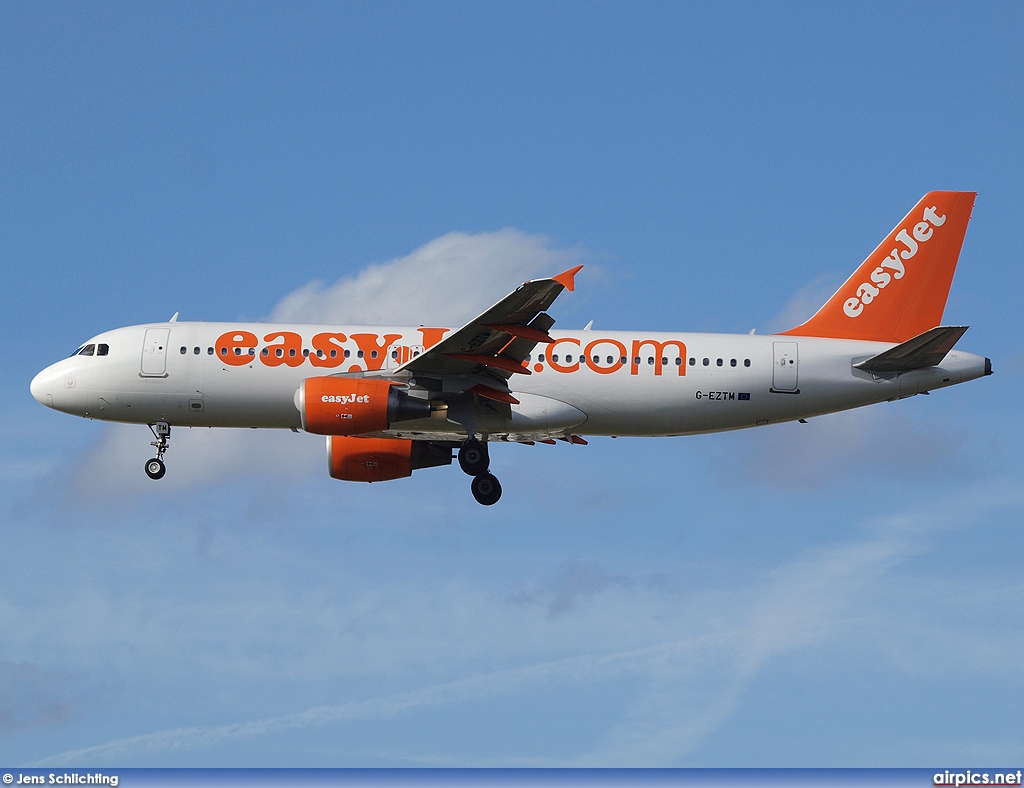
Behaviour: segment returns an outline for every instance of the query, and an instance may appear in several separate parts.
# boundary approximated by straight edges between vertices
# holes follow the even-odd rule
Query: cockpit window
[[[95,344],[86,344],[78,353],[78,355],[89,356],[93,356],[95,352]]]
[[[102,343],[97,345],[97,349],[96,356],[104,356],[108,355],[109,351],[109,344]]]

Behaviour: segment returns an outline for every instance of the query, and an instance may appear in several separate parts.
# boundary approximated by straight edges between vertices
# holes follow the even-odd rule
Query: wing
[[[564,289],[574,291],[574,276],[583,268],[582,264],[551,278],[527,282],[486,311],[428,350],[400,366],[394,373],[408,372],[421,386],[432,380],[438,382],[437,388],[447,391],[473,391],[488,399],[513,404],[517,402],[509,393],[508,380],[514,374],[532,374],[523,362],[538,343],[548,343],[553,341],[547,332],[556,321],[544,312]],[[461,378],[464,385],[454,384],[453,378]]]

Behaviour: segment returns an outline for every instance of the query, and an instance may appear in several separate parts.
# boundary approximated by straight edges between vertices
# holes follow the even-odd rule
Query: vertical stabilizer
[[[814,316],[800,326],[781,333],[788,335],[856,339],[901,343],[941,324],[943,313],[976,195],[972,192],[937,192],[926,195]]]

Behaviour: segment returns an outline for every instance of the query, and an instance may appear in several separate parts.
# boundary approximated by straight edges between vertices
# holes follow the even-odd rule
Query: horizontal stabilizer
[[[948,353],[967,330],[967,326],[954,326],[944,327],[940,326],[929,330],[886,351],[854,365],[858,369],[870,372],[900,372],[936,366],[940,364]]]

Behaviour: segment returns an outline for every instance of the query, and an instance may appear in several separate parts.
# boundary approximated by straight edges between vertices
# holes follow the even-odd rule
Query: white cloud
[[[354,277],[343,279],[327,287],[318,281],[311,282],[282,299],[272,311],[270,319],[274,321],[374,324],[427,324],[458,326],[480,313],[527,279],[560,273],[579,257],[578,251],[553,249],[545,236],[527,234],[511,228],[495,232],[475,234],[452,232],[429,242],[405,257],[368,267]]]
[[[771,321],[768,331],[772,333],[783,331],[793,328],[803,323],[815,314],[837,290],[844,280],[836,274],[825,274],[816,278],[796,292],[780,313]]]
[[[238,475],[269,474],[279,478],[301,478],[312,473],[327,473],[323,437],[280,430],[241,430],[186,428],[172,428],[170,449],[167,456],[168,472],[162,480],[154,482],[145,475],[142,464],[155,453],[150,444],[152,437],[148,429],[141,425],[111,425],[101,433],[98,440],[77,459],[72,477],[71,492],[76,500],[95,504],[116,503],[120,500],[154,493],[171,493],[198,486],[212,486]]]

